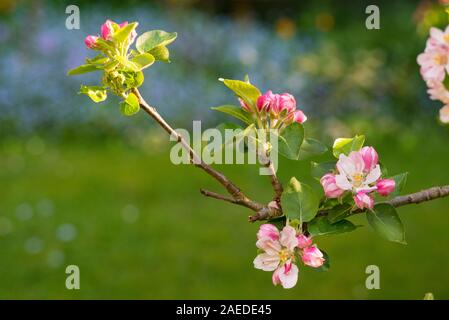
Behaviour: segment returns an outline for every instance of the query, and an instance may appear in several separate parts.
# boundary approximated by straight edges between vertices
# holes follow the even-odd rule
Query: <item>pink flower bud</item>
[[[305,265],[316,268],[322,266],[325,260],[321,251],[315,246],[309,246],[311,247],[304,248],[302,254],[302,260]]]
[[[387,196],[392,192],[394,191],[395,187],[395,181],[392,179],[382,179],[378,180],[376,185],[377,189],[377,192],[382,196]]]
[[[265,111],[267,112],[271,110],[273,106],[276,102],[276,96],[278,95],[273,94],[271,90],[269,90],[264,94],[258,97],[256,104],[259,112]]]
[[[303,249],[312,245],[312,238],[310,237],[308,237],[303,234],[302,234],[298,236],[297,237],[298,243],[298,247],[301,249]]]
[[[290,94],[288,93],[284,93],[278,96],[278,112],[282,112],[283,110],[287,110],[287,113],[289,113],[293,112],[296,108],[296,101],[294,97]]]
[[[270,224],[262,224],[259,229],[258,233],[257,234],[257,238],[260,240],[270,239],[274,241],[279,239],[279,230],[274,225]]]
[[[369,172],[373,169],[375,168],[378,163],[378,155],[374,148],[372,147],[364,147],[359,151],[362,156],[365,166],[364,170],[366,171],[364,172]]]
[[[85,42],[84,40],[86,46],[91,49],[94,47],[98,39],[98,37],[97,36],[89,35],[85,38]]]
[[[372,209],[374,205],[374,199],[369,195],[362,191],[360,191],[354,196],[354,200],[358,208],[363,209],[367,208],[368,209]]]
[[[296,122],[297,122],[301,124],[303,123],[307,120],[307,116],[300,110],[296,110],[294,113],[294,119],[292,119]]]
[[[326,198],[337,198],[341,196],[344,192],[345,191],[341,189],[337,186],[336,182],[335,177],[334,175],[329,173],[329,174],[324,175],[320,180],[321,185],[322,184],[325,194]]]
[[[252,112],[252,110],[250,106],[243,100],[239,98],[238,100],[239,100],[241,106],[244,110],[248,112]]]
[[[105,23],[101,25],[101,35],[103,39],[108,40],[108,39],[113,32],[113,28],[112,23],[114,22],[108,19]]]

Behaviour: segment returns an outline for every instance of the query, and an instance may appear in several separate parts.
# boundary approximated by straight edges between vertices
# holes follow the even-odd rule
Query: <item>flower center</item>
[[[447,58],[446,56],[441,54],[437,54],[434,58],[434,62],[439,65],[446,65],[447,63]]]
[[[286,262],[290,258],[291,254],[287,249],[283,249],[279,252],[279,256],[282,263]]]
[[[362,185],[364,178],[363,174],[361,173],[357,173],[353,175],[352,178],[353,185],[356,187],[360,187]]]

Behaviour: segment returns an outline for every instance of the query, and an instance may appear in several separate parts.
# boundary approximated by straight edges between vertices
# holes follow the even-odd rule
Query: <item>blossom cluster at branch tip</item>
[[[294,96],[288,93],[275,94],[270,90],[257,98],[255,110],[243,100],[239,99],[241,105],[244,110],[250,113],[258,113],[262,119],[270,119],[270,126],[280,128],[283,124],[287,125],[296,122],[302,124],[307,120],[307,117],[302,110],[298,109]]]
[[[101,37],[104,40],[111,40],[112,35],[119,30],[129,24],[127,21],[118,24],[109,19],[101,25],[100,30],[100,35],[88,35],[85,39],[85,43],[87,47],[91,49],[95,49],[99,38]],[[137,31],[133,30],[129,37],[129,44],[132,44],[137,36]]]
[[[426,47],[423,53],[419,54],[417,58],[417,61],[420,66],[420,72],[427,85],[430,99],[441,101],[444,105],[440,110],[440,120],[444,123],[449,123],[449,92],[444,83],[445,78],[449,72],[449,27],[448,25],[444,31],[434,27],[430,28],[430,35],[426,43]]]
[[[381,179],[382,172],[378,163],[379,159],[376,150],[372,147],[364,147],[358,151],[352,151],[348,156],[344,154],[340,154],[336,166],[335,172],[325,174],[320,180],[327,198],[340,198],[347,192],[351,192],[356,206],[361,209],[372,209],[374,205],[373,193],[376,192],[381,196],[387,196],[395,190],[395,181],[392,179]]]
[[[272,278],[273,285],[280,285],[286,289],[294,287],[297,283],[299,271],[296,261],[299,257],[305,265],[315,268],[322,266],[325,260],[323,254],[313,243],[311,237],[308,237],[303,234],[297,234],[297,230],[291,226],[287,225],[280,231],[273,224],[262,224],[257,234],[257,240],[256,245],[262,252],[254,260],[254,267],[266,271],[273,271]]]

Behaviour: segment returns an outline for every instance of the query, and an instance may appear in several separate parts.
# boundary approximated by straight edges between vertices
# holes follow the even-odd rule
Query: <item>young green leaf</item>
[[[91,100],[97,103],[104,101],[107,97],[106,89],[104,87],[98,86],[87,86],[81,85],[81,87],[79,93],[81,94],[85,94],[91,98]]]
[[[148,53],[152,54],[156,60],[157,60],[169,63],[170,62],[169,57],[170,56],[169,51],[166,46],[160,45],[162,46],[158,46],[150,50]]]
[[[397,242],[402,244],[406,244],[405,237],[405,231],[402,223],[397,213],[395,208],[389,204],[385,203],[381,203],[374,206],[374,208],[366,213],[367,220],[376,233],[387,240],[394,242]]]
[[[350,204],[348,203],[344,203],[336,206],[330,209],[327,216],[330,223],[333,224],[344,219],[349,216],[350,216],[352,207],[354,207]]]
[[[339,138],[335,140],[333,147],[333,155],[337,158],[339,158],[339,155],[342,154],[348,155],[350,152],[359,150],[363,147],[365,140],[365,136],[361,135],[362,136],[359,136],[358,135],[353,138]]]
[[[72,69],[67,72],[67,75],[71,76],[76,75],[92,72],[98,71],[102,70],[102,68],[98,66],[90,64],[85,64]]]
[[[304,129],[302,125],[295,122],[286,127],[282,132],[280,136],[278,136],[278,152],[285,157],[292,160],[298,160],[300,156],[301,146],[303,144],[304,136]]]
[[[318,180],[319,180],[326,174],[330,172],[335,169],[336,163],[336,161],[331,161],[327,162],[318,163],[314,162],[311,162],[311,175]]]
[[[305,138],[301,146],[299,154],[298,160],[306,160],[324,154],[328,149],[326,145],[315,139],[309,138]]]
[[[320,216],[322,217],[317,217],[308,223],[308,231],[311,236],[319,236],[326,235],[337,234],[354,231],[358,227],[348,220],[341,220],[337,222],[332,224],[326,216]]]
[[[299,223],[307,222],[313,219],[317,213],[320,199],[320,196],[309,186],[301,183],[294,177],[292,177],[286,190],[282,195],[281,200],[282,207],[285,214],[290,220],[297,219],[301,222]]]
[[[253,123],[253,122],[248,113],[244,111],[241,107],[239,107],[232,105],[221,105],[223,106],[213,107],[210,109],[225,113],[234,117],[244,122],[249,125]]]
[[[261,93],[258,88],[251,84],[247,82],[238,80],[224,79],[219,79],[240,98],[250,106],[255,106],[257,100]]]
[[[124,115],[129,116],[136,114],[139,110],[140,106],[138,98],[135,94],[131,93],[129,93],[127,99],[120,103],[121,111]]]
[[[134,56],[131,60],[132,62],[138,66],[141,70],[146,68],[153,64],[155,60],[155,58],[149,53],[144,53]]]
[[[159,46],[167,46],[175,40],[177,36],[177,32],[169,33],[162,30],[153,30],[144,33],[137,38],[136,45],[137,50],[142,53],[147,52]]]
[[[112,35],[112,39],[118,42],[122,42],[129,38],[133,30],[135,30],[138,25],[137,21],[132,23],[128,24],[116,32]]]

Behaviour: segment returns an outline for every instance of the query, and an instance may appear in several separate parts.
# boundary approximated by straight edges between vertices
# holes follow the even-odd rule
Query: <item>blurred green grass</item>
[[[248,212],[242,208],[200,197],[198,190],[201,186],[220,191],[219,187],[205,174],[190,166],[175,166],[170,163],[168,152],[150,154],[120,139],[88,144],[79,142],[45,143],[15,138],[2,141],[0,152],[0,298],[63,298],[234,299],[421,299],[426,292],[433,292],[437,299],[449,298],[449,251],[447,245],[449,238],[449,199],[398,209],[406,227],[408,246],[389,243],[377,237],[367,226],[349,234],[317,239],[318,245],[329,253],[332,267],[329,272],[321,273],[302,267],[297,288],[286,290],[271,285],[271,274],[253,269],[252,262],[256,254],[255,239],[257,225],[245,222]],[[406,192],[449,182],[447,132],[430,122],[419,130],[412,127],[390,134],[379,134],[367,142],[376,146],[391,174],[410,171]],[[271,192],[267,178],[257,175],[257,168],[241,166],[220,167],[252,196],[258,199],[269,199]],[[81,290],[71,291],[65,288],[65,267],[70,264],[79,265],[81,272]],[[365,268],[371,264],[379,265],[381,272],[381,290],[367,290],[364,285],[366,277]],[[308,164],[282,161],[279,173],[284,182],[292,175],[300,176]],[[366,224],[364,216],[352,219],[358,224]]]

